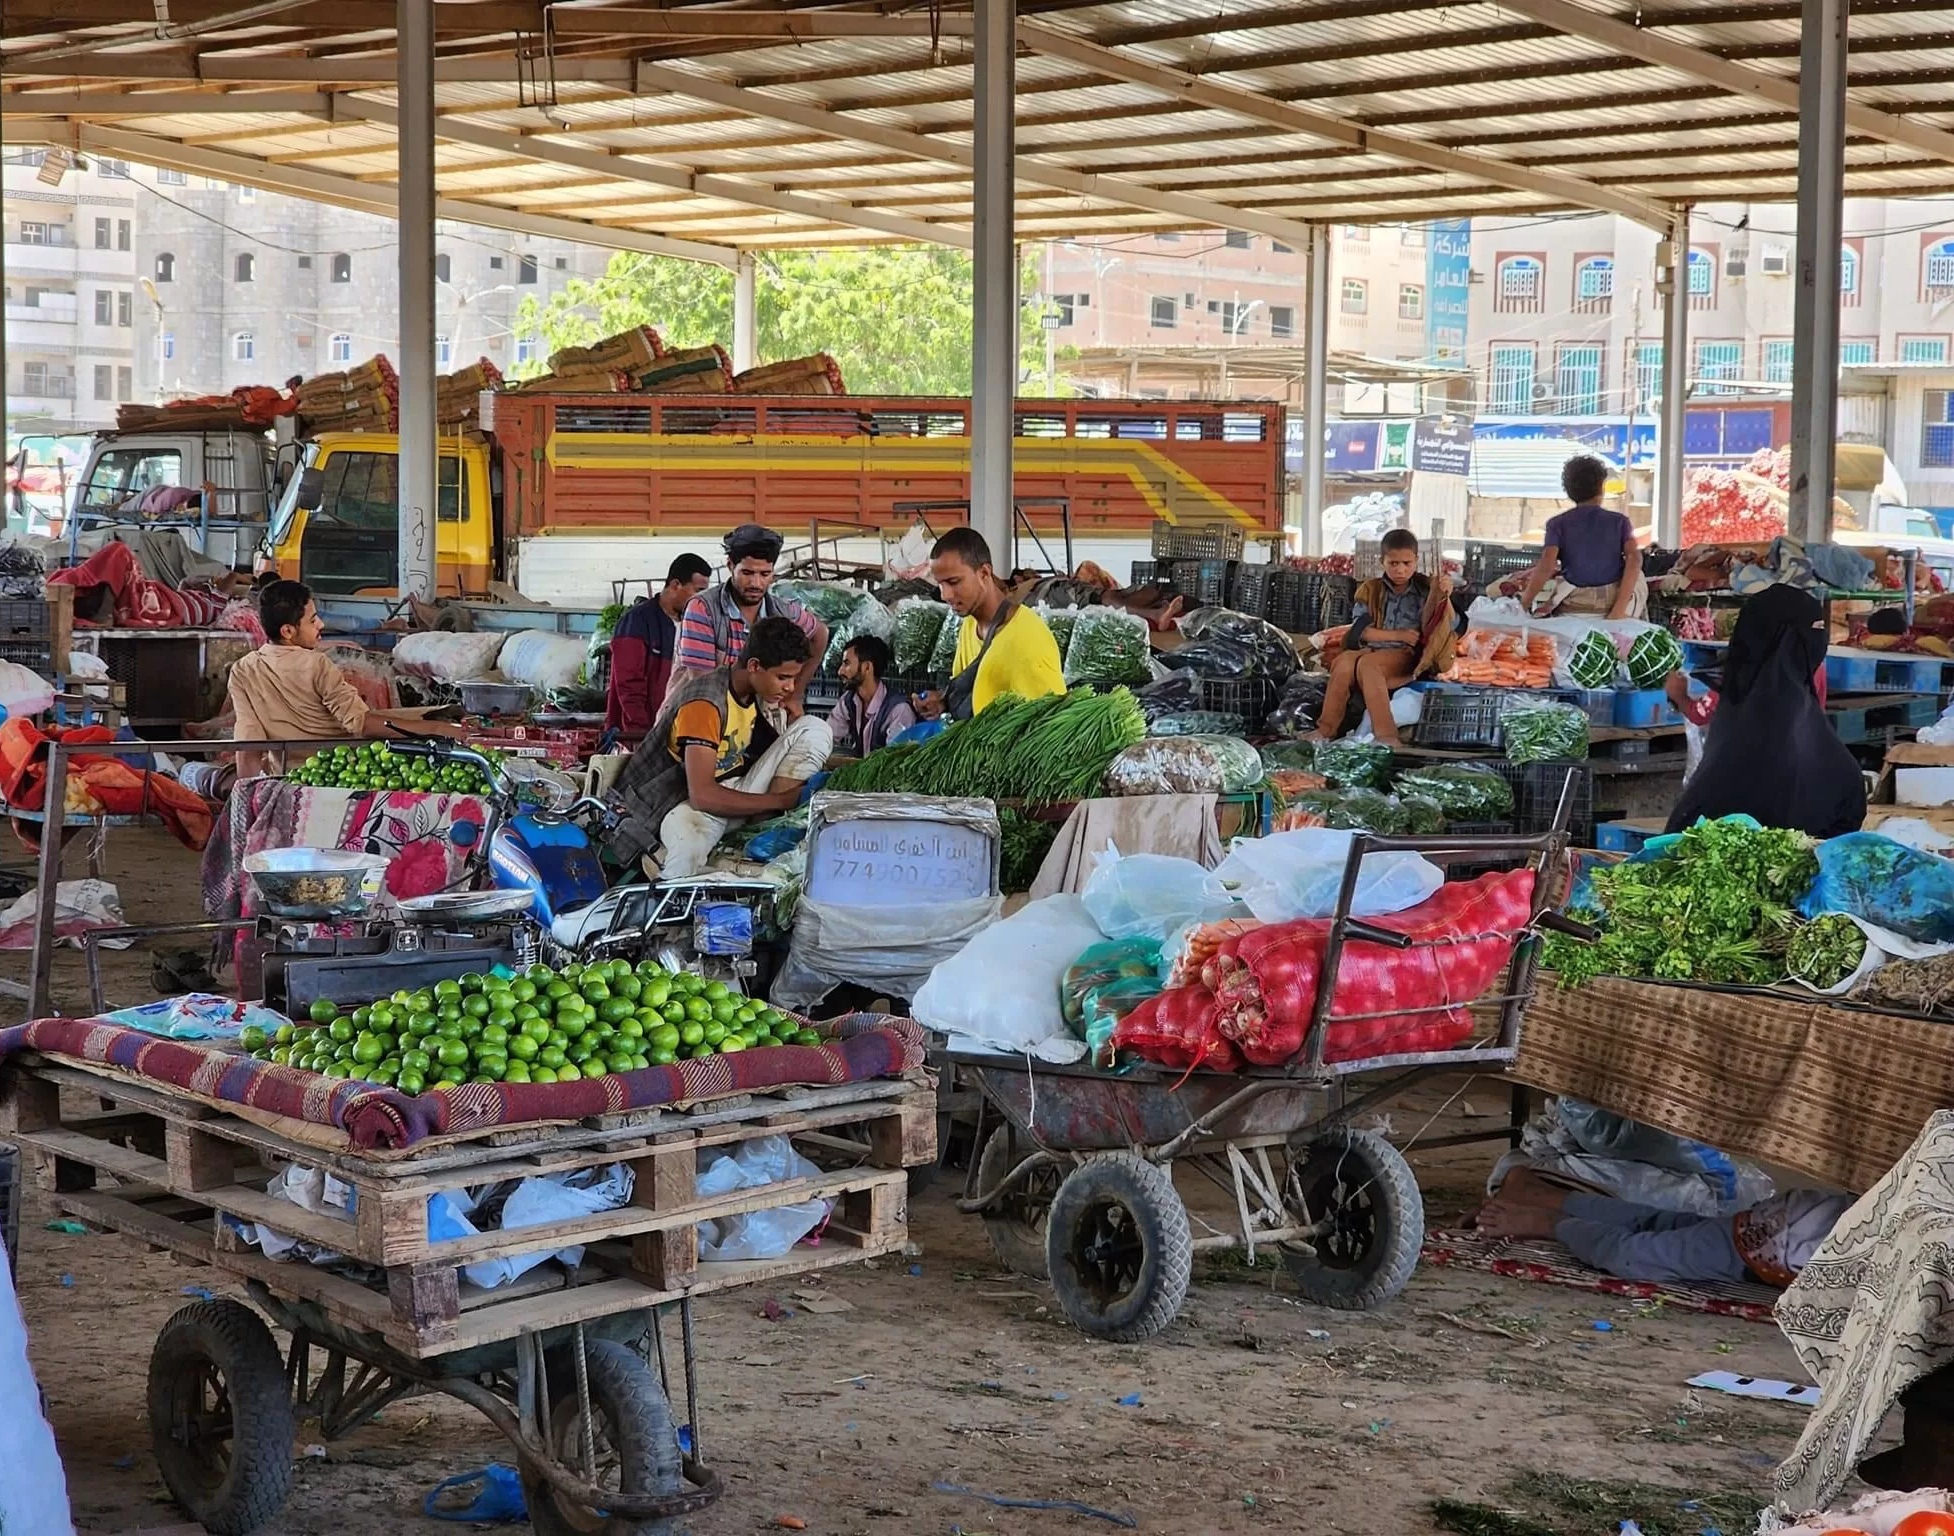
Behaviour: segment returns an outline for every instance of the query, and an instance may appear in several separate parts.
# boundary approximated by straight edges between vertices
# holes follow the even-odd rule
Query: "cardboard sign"
[[[929,820],[861,819],[821,824],[815,834],[807,868],[807,893],[814,900],[848,906],[907,906],[979,899],[992,895],[995,858],[991,837],[976,829]]]

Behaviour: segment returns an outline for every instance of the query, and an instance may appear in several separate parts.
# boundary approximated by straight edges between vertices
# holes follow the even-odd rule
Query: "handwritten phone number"
[[[832,858],[829,864],[830,877],[838,880],[875,881],[924,889],[942,889],[968,884],[967,871],[940,865],[925,866],[899,862]]]

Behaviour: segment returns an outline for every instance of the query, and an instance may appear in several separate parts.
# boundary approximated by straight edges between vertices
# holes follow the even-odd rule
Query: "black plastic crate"
[[[1198,706],[1201,710],[1230,715],[1241,719],[1247,732],[1259,733],[1279,699],[1279,688],[1267,677],[1217,678],[1203,676],[1197,679]]]
[[[1514,830],[1521,835],[1537,835],[1551,830],[1564,785],[1572,775],[1573,788],[1567,832],[1573,846],[1592,847],[1595,835],[1592,771],[1588,764],[1555,762],[1517,764],[1497,759],[1484,765],[1500,773],[1514,789]]]
[[[1492,584],[1531,568],[1538,560],[1541,552],[1539,548],[1516,546],[1469,540],[1464,545],[1462,584],[1469,589],[1482,590]]]
[[[1416,742],[1422,747],[1498,747],[1502,744],[1503,712],[1511,691],[1492,687],[1470,687],[1454,689],[1425,689],[1422,695],[1422,711],[1416,729]]]
[[[1148,586],[1163,578],[1162,562],[1151,560],[1136,560],[1131,563],[1130,587],[1137,588]]]
[[[1353,577],[1326,574],[1320,577],[1324,585],[1317,620],[1317,629],[1327,629],[1351,622],[1357,582]]]
[[[17,1148],[0,1142],[0,1248],[4,1248],[12,1274],[17,1276],[19,1239],[20,1209],[23,1200],[20,1173],[20,1156]]]
[[[1177,560],[1172,564],[1172,580],[1179,594],[1193,606],[1221,606],[1227,599],[1233,562],[1225,559]]]
[[[1269,598],[1272,569],[1269,565],[1242,562],[1235,565],[1230,580],[1228,606],[1236,611],[1258,617],[1266,617]]]
[[[1180,561],[1239,560],[1245,548],[1245,530],[1238,524],[1188,525],[1155,520],[1152,536],[1152,552],[1156,560]]]
[[[1293,634],[1310,634],[1321,628],[1318,619],[1322,604],[1324,577],[1318,573],[1276,570],[1271,572],[1267,610],[1264,616],[1278,628]]]

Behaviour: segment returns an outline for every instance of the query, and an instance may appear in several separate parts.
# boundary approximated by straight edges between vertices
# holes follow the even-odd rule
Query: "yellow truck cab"
[[[274,517],[270,536],[279,572],[327,595],[396,596],[399,544],[398,475],[399,442],[395,434],[341,432],[320,434],[306,442],[297,473],[290,477]],[[499,491],[491,446],[485,438],[473,433],[441,438],[437,488],[437,589],[444,596],[484,596],[497,572],[497,510]]]

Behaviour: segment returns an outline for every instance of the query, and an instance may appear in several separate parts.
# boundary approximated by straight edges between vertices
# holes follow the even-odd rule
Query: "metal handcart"
[[[1064,1315],[1086,1334],[1125,1343],[1150,1337],[1171,1322],[1184,1300],[1196,1252],[1274,1245],[1306,1300],[1343,1309],[1368,1310],[1397,1296],[1414,1271],[1425,1233],[1421,1192],[1401,1152],[1376,1131],[1355,1127],[1353,1118],[1432,1073],[1504,1069],[1516,1056],[1523,1012],[1533,992],[1541,930],[1591,934],[1551,909],[1567,853],[1565,794],[1550,831],[1533,836],[1352,837],[1319,975],[1331,978],[1350,939],[1409,950],[1412,939],[1350,915],[1361,862],[1367,854],[1405,850],[1446,865],[1528,864],[1537,872],[1530,917],[1516,938],[1501,989],[1472,1001],[1476,1014],[1493,1017],[1490,1035],[1453,1049],[1325,1062],[1329,1026],[1377,1016],[1332,1014],[1333,986],[1319,986],[1303,1048],[1289,1065],[1225,1074],[1140,1064],[1111,1073],[1086,1063],[1054,1065],[1003,1053],[955,1050],[948,1057],[981,1097],[973,1157],[959,1209],[981,1215],[1000,1261],[1020,1272],[1049,1278]],[[1231,1197],[1234,1226],[1196,1225],[1173,1182],[1176,1164],[1198,1172]],[[1391,1009],[1392,1015],[1443,1012],[1446,1007]]]

